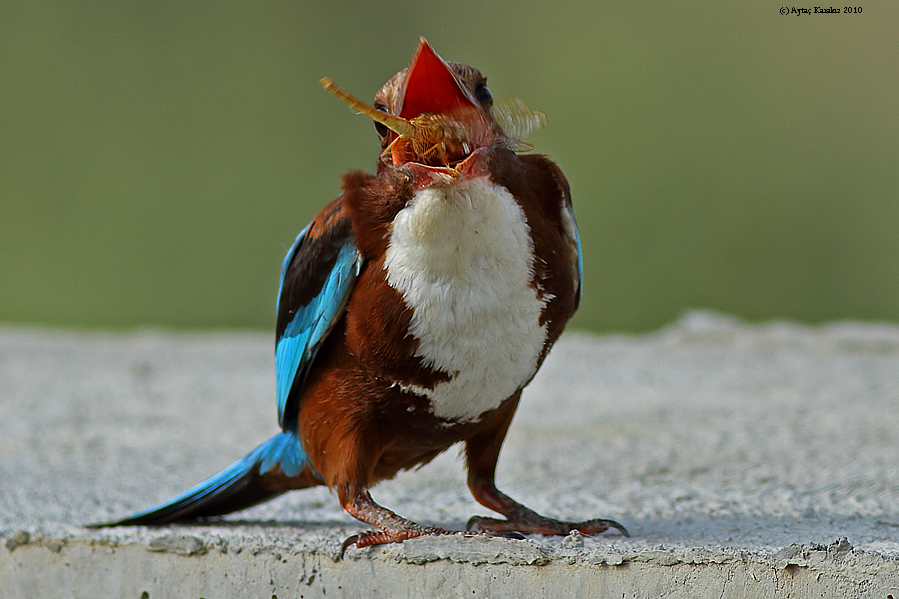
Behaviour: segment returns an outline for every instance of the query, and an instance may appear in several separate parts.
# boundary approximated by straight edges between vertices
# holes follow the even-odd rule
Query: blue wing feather
[[[276,379],[279,420],[283,430],[250,453],[215,475],[169,501],[120,521],[91,526],[154,524],[222,515],[265,501],[292,488],[302,488],[315,484],[304,472],[317,477],[297,432],[295,415],[299,412],[300,389],[320,347],[343,313],[363,264],[363,257],[353,241],[351,224],[340,212],[341,205],[338,198],[317,216],[317,234],[310,235],[313,225],[307,226],[298,236],[288,251],[281,269],[278,297],[278,336],[276,344]],[[259,482],[269,476],[276,484]]]
[[[302,243],[311,226],[311,222],[300,232],[288,250],[286,255],[282,263],[280,275],[278,295],[276,302],[276,313],[280,312],[281,297],[286,277],[290,266],[299,247]]]
[[[570,233],[572,237],[569,241],[571,243],[576,254],[577,280],[578,278],[577,296],[580,300],[583,283],[583,261],[580,237],[572,206],[569,202],[564,207],[570,219],[571,227]]]
[[[320,290],[306,305],[298,307],[276,344],[276,377],[279,423],[284,431],[294,427],[296,423],[284,421],[289,399],[297,395],[291,393],[302,384],[319,348],[343,312],[363,263],[362,256],[350,237],[341,240],[335,261]],[[289,250],[282,266],[278,305],[279,313],[282,293],[288,271],[298,251],[302,247],[309,228],[303,230]]]

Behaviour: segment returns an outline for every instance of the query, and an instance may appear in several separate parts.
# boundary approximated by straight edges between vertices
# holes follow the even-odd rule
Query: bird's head
[[[376,95],[373,106],[376,110],[408,120],[413,126],[412,134],[404,135],[377,121],[375,125],[384,150],[383,159],[388,158],[395,168],[412,162],[432,167],[452,167],[461,163],[477,149],[489,147],[503,137],[502,131],[490,114],[493,103],[493,97],[486,85],[486,78],[475,68],[464,64],[444,61],[423,38],[409,66],[389,80]]]
[[[364,104],[326,78],[321,81],[327,89],[361,112],[373,119],[383,148],[377,169],[390,168],[408,173],[419,186],[451,181],[465,175],[483,174],[486,167],[486,155],[492,147],[503,146],[514,150],[522,148],[522,138],[544,123],[543,113],[531,111],[519,100],[504,101],[497,107],[480,70],[465,64],[445,61],[422,38],[409,66],[392,77],[377,93],[372,106]]]

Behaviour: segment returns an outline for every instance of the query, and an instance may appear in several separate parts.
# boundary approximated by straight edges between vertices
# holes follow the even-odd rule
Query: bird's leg
[[[482,531],[532,533],[551,535],[566,535],[575,530],[583,534],[599,534],[611,528],[618,530],[625,536],[630,536],[622,525],[612,520],[604,519],[596,519],[579,522],[560,521],[543,516],[519,503],[497,489],[495,482],[495,472],[501,446],[517,406],[517,397],[506,415],[497,414],[496,424],[486,428],[467,440],[465,448],[468,466],[468,485],[475,499],[484,506],[504,516],[505,520],[501,519],[475,516],[470,519],[467,526],[468,530],[475,528]]]
[[[342,507],[352,516],[379,529],[378,531],[367,531],[350,537],[344,541],[341,551],[341,557],[349,545],[355,545],[360,548],[375,545],[399,542],[425,535],[438,534],[454,534],[442,528],[424,526],[402,517],[391,511],[377,504],[366,489],[351,485],[344,485],[338,488],[338,494]]]

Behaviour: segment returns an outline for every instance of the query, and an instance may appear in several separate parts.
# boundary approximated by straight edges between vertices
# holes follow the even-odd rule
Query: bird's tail
[[[288,491],[323,484],[310,465],[305,450],[295,433],[281,432],[268,440],[244,457],[217,474],[170,500],[164,503],[121,520],[106,523],[90,524],[89,528],[131,525],[150,525],[193,520],[222,515],[247,508],[275,497]]]

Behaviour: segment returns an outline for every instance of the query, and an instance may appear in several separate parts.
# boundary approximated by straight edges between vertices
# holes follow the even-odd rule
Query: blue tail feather
[[[92,525],[93,528],[109,526],[160,524],[219,516],[253,506],[290,490],[312,486],[318,482],[299,439],[294,433],[281,432],[262,444],[247,455],[215,475],[168,501],[119,521]]]

